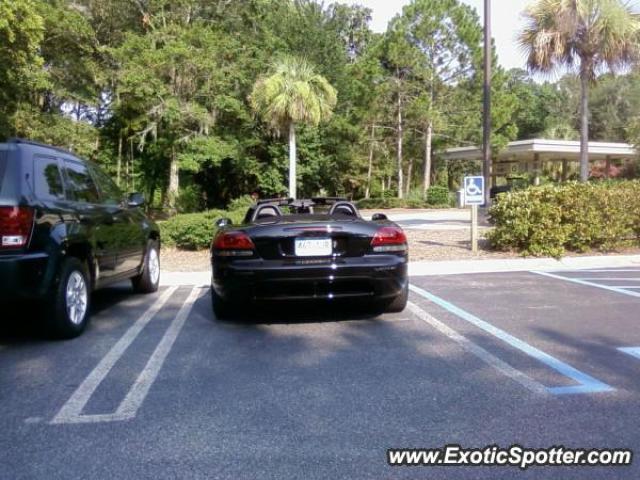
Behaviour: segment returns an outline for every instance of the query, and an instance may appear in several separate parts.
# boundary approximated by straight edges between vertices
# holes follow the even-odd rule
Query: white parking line
[[[142,315],[127,331],[87,377],[71,396],[50,423],[77,423],[73,420],[78,418],[94,392],[142,330],[164,305],[175,292],[178,287],[171,287],[166,290],[157,301],[152,304]]]
[[[575,273],[640,273],[640,269],[587,269]],[[571,272],[566,272],[569,273],[573,273]]]
[[[640,297],[640,292],[634,292],[627,290],[625,290],[619,287],[604,285],[584,280],[573,278],[563,276],[541,271],[531,271],[531,273],[569,282],[591,287],[598,288],[618,293],[625,295],[636,297]]]
[[[640,359],[640,347],[621,347],[617,349],[622,352]]]
[[[128,420],[135,417],[137,411],[147,395],[180,331],[201,291],[195,287],[181,308],[136,381],[115,413],[83,415],[82,411],[95,391],[142,330],[174,294],[178,287],[171,287],[166,290],[142,316],[138,319],[112,348],[72,395],[52,420],[51,424],[78,423],[91,423]]]
[[[115,415],[126,419],[135,417],[137,411],[141,406],[157,376],[176,339],[195,303],[201,294],[203,290],[194,288],[173,321],[153,353],[148,362],[129,392],[118,408]]]
[[[478,357],[478,358],[531,391],[540,394],[548,394],[546,387],[487,351],[469,340],[465,337],[432,316],[410,301],[407,308],[415,315],[423,321],[436,329],[452,340],[458,343],[464,349]]]
[[[578,277],[577,279],[585,281],[640,281],[640,277],[605,277]]]

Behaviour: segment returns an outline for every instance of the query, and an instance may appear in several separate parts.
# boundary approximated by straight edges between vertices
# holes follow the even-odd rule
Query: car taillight
[[[252,256],[254,252],[255,246],[250,238],[243,232],[233,231],[231,232],[219,232],[214,239],[213,245],[216,255],[223,256]]]
[[[32,230],[34,213],[32,208],[24,207],[0,207],[0,248],[6,249],[11,248],[20,248],[25,246],[28,242]]]
[[[379,229],[375,234],[371,242],[372,250],[377,253],[394,252],[407,252],[407,241],[406,236],[401,228],[395,227],[387,226]]]

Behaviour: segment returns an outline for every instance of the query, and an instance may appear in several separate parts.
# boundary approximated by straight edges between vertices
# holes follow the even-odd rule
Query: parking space
[[[452,443],[472,446],[520,444],[533,447],[622,447],[638,449],[640,437],[637,433],[640,381],[640,331],[636,328],[640,298],[631,294],[638,269],[612,269],[597,271],[532,272],[414,277],[409,307],[401,314],[370,315],[348,306],[279,308],[272,306],[250,310],[235,322],[220,322],[212,316],[208,289],[188,286],[165,287],[152,296],[131,296],[126,285],[99,292],[94,301],[94,321],[85,335],[71,342],[52,342],[38,337],[30,327],[0,329],[0,445],[1,478],[62,478],[77,477],[108,478],[450,478],[452,469],[399,469],[387,467],[385,450],[392,447],[437,447]],[[635,478],[640,470],[634,466],[622,468],[562,468],[562,478]],[[455,468],[457,478],[515,478],[516,469]],[[557,478],[557,471],[539,467],[526,473],[529,478]]]
[[[533,272],[535,273],[559,280],[563,280],[577,284],[611,291],[622,294],[640,298],[640,268],[620,268],[618,269],[591,269],[575,271],[559,272]]]
[[[637,393],[640,363],[630,362],[630,357],[620,354],[619,348],[640,346],[640,333],[637,329],[637,310],[640,305],[640,299],[617,290],[576,283],[576,278],[592,278],[593,272],[581,271],[550,275],[530,272],[439,277],[425,277],[414,282],[414,290],[418,296],[459,331],[475,338],[480,345],[488,345],[516,364],[521,364],[533,379],[539,378],[551,394],[580,394],[606,392],[620,389]],[[620,277],[628,272],[610,271],[605,278]]]

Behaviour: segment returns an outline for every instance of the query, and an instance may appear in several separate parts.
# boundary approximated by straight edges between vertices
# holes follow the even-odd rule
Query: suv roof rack
[[[36,146],[44,148],[52,149],[57,151],[71,155],[76,156],[76,154],[66,149],[59,147],[50,145],[35,141],[21,138],[17,137],[12,137],[7,140],[6,143],[11,143],[24,144]]]

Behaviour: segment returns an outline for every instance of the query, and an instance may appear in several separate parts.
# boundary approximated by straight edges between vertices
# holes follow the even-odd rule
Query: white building
[[[497,178],[528,174],[532,174],[537,179],[547,162],[556,162],[561,163],[559,180],[566,181],[569,171],[569,165],[572,161],[579,165],[580,153],[580,141],[573,141],[538,139],[511,142],[494,158],[492,168],[492,184],[496,185]],[[605,176],[608,177],[610,172],[612,163],[623,163],[638,157],[638,152],[631,144],[621,143],[589,142],[589,158],[591,163],[601,162],[604,166]],[[440,156],[447,161],[464,160],[482,160],[483,153],[481,148],[473,146],[447,149]]]

